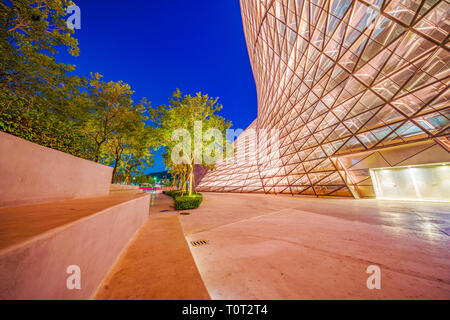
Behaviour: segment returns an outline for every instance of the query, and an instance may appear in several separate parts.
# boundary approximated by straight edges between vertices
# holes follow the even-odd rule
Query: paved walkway
[[[151,199],[150,220],[140,229],[135,237],[124,251],[97,292],[95,299],[102,300],[209,300],[210,298],[190,252],[176,212],[159,212],[163,210],[172,210],[173,200],[169,197],[159,194],[153,194]]]
[[[235,194],[205,193],[203,205],[189,215],[179,217],[187,240],[208,240],[208,245],[190,248],[209,293],[212,299],[440,299],[450,299],[450,205],[443,203],[397,202],[370,200],[320,199],[254,194]],[[381,290],[369,290],[366,285],[369,275],[366,271],[371,264],[381,267]]]

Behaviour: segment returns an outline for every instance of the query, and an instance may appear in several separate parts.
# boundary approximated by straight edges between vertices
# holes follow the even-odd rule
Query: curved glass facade
[[[351,178],[341,164],[339,157],[422,141],[431,141],[448,153],[447,137],[450,132],[449,88],[450,62],[449,21],[450,1],[378,0],[357,1],[343,0],[316,1],[272,0],[240,0],[245,34],[258,93],[258,117],[250,127],[256,130],[256,141],[261,130],[277,130],[279,137],[277,148],[256,151],[257,164],[218,162],[216,170],[208,173],[199,185],[199,189],[205,191],[223,191],[281,193],[323,196],[356,196],[352,186],[371,178],[369,174]],[[244,133],[234,144],[248,143]]]

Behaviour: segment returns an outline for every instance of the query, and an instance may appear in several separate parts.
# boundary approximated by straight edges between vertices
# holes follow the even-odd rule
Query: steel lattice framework
[[[450,133],[449,125],[450,25],[449,17],[450,7],[449,1],[426,0],[359,1],[343,0],[240,0],[245,34],[258,93],[258,118],[250,125],[251,129],[279,130],[279,148],[264,155],[258,150],[258,164],[252,164],[242,161],[232,164],[219,162],[215,171],[209,172],[199,185],[199,189],[205,191],[262,192],[299,194],[323,196],[352,196],[345,180],[334,159],[342,155],[446,136]],[[243,132],[234,145],[253,143],[258,139]]]

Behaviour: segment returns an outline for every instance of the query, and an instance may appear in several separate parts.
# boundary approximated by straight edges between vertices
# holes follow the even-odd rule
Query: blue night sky
[[[257,117],[257,104],[256,91],[246,46],[238,0],[215,0],[125,1],[79,0],[74,2],[81,8],[81,30],[76,31],[75,36],[79,41],[80,57],[71,57],[65,54],[60,55],[62,61],[77,65],[76,73],[88,77],[90,72],[103,74],[106,81],[115,81],[122,80],[130,85],[135,92],[134,100],[138,101],[145,96],[151,101],[154,106],[168,103],[168,98],[177,87],[185,93],[195,94],[200,91],[219,98],[224,107],[220,114],[233,122],[233,128],[245,128]],[[159,151],[155,159],[155,166],[148,172],[156,172],[165,170]]]

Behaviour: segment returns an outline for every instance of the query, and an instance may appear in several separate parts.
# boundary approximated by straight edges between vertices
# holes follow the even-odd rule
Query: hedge
[[[5,132],[37,144],[67,153],[79,157],[89,160],[93,159],[92,150],[93,146],[91,141],[87,135],[82,130],[79,123],[75,121],[63,121],[50,112],[43,111],[36,107],[31,107],[27,109],[22,105],[23,101],[19,101],[8,109],[0,105],[0,131]]]
[[[165,194],[173,198],[175,198],[177,196],[181,195],[181,191],[173,190],[166,190],[168,191],[163,191],[163,194]]]
[[[171,190],[173,191],[164,191],[163,193],[170,196],[174,199],[175,207],[176,210],[182,210],[195,209],[199,207],[203,199],[203,198],[202,194],[198,193],[191,195],[192,196],[186,195],[181,195],[180,191]]]

